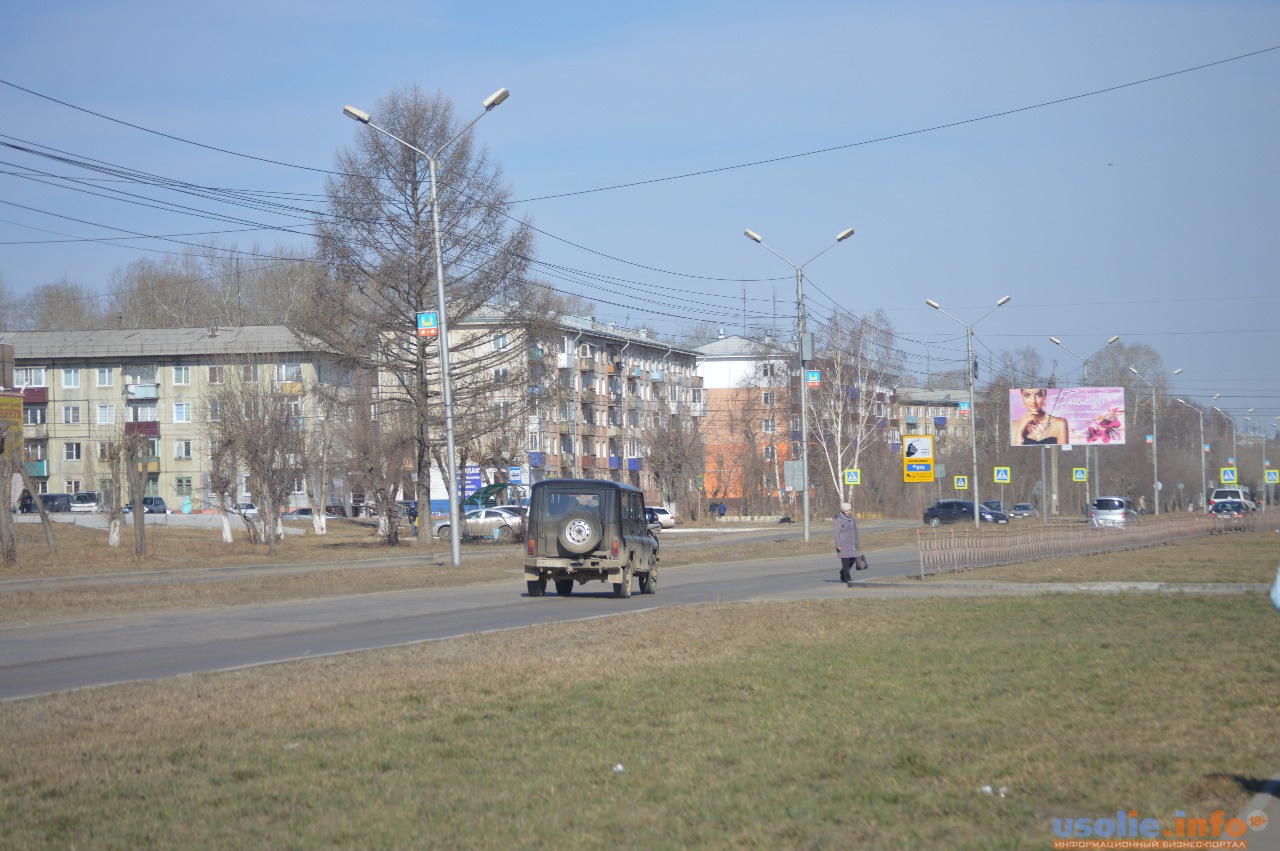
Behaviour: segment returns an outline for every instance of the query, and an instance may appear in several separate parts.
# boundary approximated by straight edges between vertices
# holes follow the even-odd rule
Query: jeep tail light
[[[527,541],[527,556],[536,556],[536,550],[535,539],[531,537]]]
[[[611,554],[611,557],[615,558],[619,556],[620,547],[619,543],[616,539],[612,541],[610,550]]]

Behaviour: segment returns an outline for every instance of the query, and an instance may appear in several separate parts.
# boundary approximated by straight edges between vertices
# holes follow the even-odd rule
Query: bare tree
[[[685,403],[671,403],[663,401],[653,415],[652,425],[645,432],[645,459],[653,471],[666,505],[679,505],[679,510],[687,516],[696,516],[692,484],[695,477],[705,469],[705,448],[699,426],[699,418],[689,415]]]
[[[93,330],[104,327],[105,316],[99,295],[83,285],[73,282],[64,276],[61,280],[36,286],[29,293],[18,300],[19,312],[13,319],[13,326],[22,330],[41,331]]]
[[[437,455],[443,432],[439,399],[441,380],[437,341],[416,336],[417,312],[445,309],[454,328],[485,307],[502,309],[517,326],[523,306],[537,301],[525,279],[533,248],[530,228],[513,217],[511,198],[499,168],[468,132],[459,138],[440,157],[437,177],[446,305],[438,304],[428,160],[369,128],[336,155],[336,176],[326,181],[327,205],[317,222],[320,255],[329,274],[321,279],[312,314],[289,322],[291,326],[322,341],[350,365],[371,367],[393,379],[385,389],[413,413],[415,489],[428,486],[430,458]],[[429,95],[414,87],[394,91],[377,103],[374,113],[379,125],[422,151],[437,152],[461,129],[451,102],[441,95]],[[460,381],[468,371],[484,377],[506,357],[483,347],[490,341],[475,337],[458,339],[450,372],[458,391],[453,404],[466,410],[469,393],[488,394],[483,382]],[[459,445],[478,435],[455,416]],[[414,499],[425,506],[421,492]]]

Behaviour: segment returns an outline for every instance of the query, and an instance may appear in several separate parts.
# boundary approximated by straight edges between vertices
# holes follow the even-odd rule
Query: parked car
[[[72,511],[72,495],[63,493],[47,493],[39,495],[47,513],[63,513]]]
[[[972,522],[974,515],[974,503],[970,500],[940,500],[933,506],[925,510],[923,516],[923,522],[934,527],[947,523],[962,521]],[[1009,517],[1002,512],[994,511],[983,505],[980,511],[981,522],[1003,523],[1007,525]]]
[[[256,517],[260,514],[256,504],[249,502],[241,502],[233,505],[232,510],[233,513],[241,514],[243,516]]]
[[[984,502],[981,504],[991,511],[1002,513],[1007,513],[1002,500],[996,499],[982,501]]]
[[[95,512],[101,509],[102,494],[96,491],[82,491],[71,495],[71,506],[70,510],[77,513],[88,512]]]
[[[1132,500],[1122,497],[1098,497],[1090,503],[1087,514],[1090,525],[1094,528],[1115,527],[1123,527],[1131,523],[1139,522],[1139,512]]]
[[[463,516],[464,538],[471,537],[496,538],[504,543],[514,541],[523,527],[524,517],[496,508],[468,510]],[[432,526],[432,535],[443,541],[449,541],[451,534],[451,522],[448,517],[435,522]]]
[[[1210,510],[1217,502],[1224,501],[1235,501],[1243,503],[1247,510],[1252,511],[1257,509],[1256,503],[1250,497],[1246,490],[1239,488],[1218,488],[1213,491],[1210,497],[1208,504]]]
[[[645,507],[646,523],[649,528],[656,533],[660,531],[662,527],[660,518],[654,508],[650,507]]]
[[[675,516],[667,508],[654,506],[651,509],[656,516],[662,528],[673,528],[677,523]]]
[[[288,520],[310,520],[313,516],[313,510],[308,507],[298,507],[282,513],[282,518]]]
[[[1034,504],[1030,503],[1015,503],[1008,515],[1013,519],[1033,518],[1038,516],[1038,511]]]
[[[144,496],[142,504],[143,509],[143,513],[147,513],[168,514],[167,506],[163,498],[156,496]],[[132,502],[128,502],[123,508],[124,513],[131,513],[133,509]]]
[[[630,485],[606,480],[552,479],[533,484],[524,572],[530,597],[543,597],[548,581],[553,581],[558,595],[569,596],[576,584],[591,581],[611,582],[615,597],[630,598],[633,578],[638,578],[641,594],[656,594],[658,550],[657,536],[648,528],[642,491]]]

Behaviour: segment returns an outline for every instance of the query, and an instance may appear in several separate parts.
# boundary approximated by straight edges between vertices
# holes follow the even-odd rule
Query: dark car
[[[524,573],[530,597],[543,596],[548,580],[554,581],[557,595],[568,596],[576,583],[595,581],[612,582],[615,597],[630,597],[633,577],[638,578],[641,594],[656,593],[658,551],[657,536],[649,529],[642,491],[630,485],[606,480],[552,479],[533,484],[527,520],[527,534]]]
[[[63,493],[47,493],[39,495],[47,513],[58,513],[71,512],[73,504],[72,499],[72,495]]]
[[[167,506],[163,498],[156,496],[144,496],[142,504],[144,514],[168,514]],[[123,509],[124,513],[131,513],[133,509],[132,502],[128,502]]]
[[[1208,513],[1210,517],[1214,518],[1219,527],[1226,529],[1232,529],[1243,528],[1245,515],[1250,512],[1244,501],[1236,500],[1225,500],[1216,502],[1211,506]]]
[[[936,527],[946,523],[963,522],[972,522],[974,515],[974,504],[972,500],[939,500],[934,506],[925,510],[923,516],[923,522],[931,526]],[[1001,523],[1008,524],[1008,516],[1001,512],[991,510],[985,505],[981,507],[980,517],[983,522]]]

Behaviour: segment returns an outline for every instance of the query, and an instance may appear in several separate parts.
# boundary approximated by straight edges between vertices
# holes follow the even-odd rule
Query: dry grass
[[[742,604],[653,611],[632,617],[559,625],[250,670],[107,688],[0,705],[0,811],[7,847],[766,847],[1047,848],[1053,817],[1102,817],[1124,808],[1168,821],[1176,808],[1198,817],[1220,807],[1233,815],[1275,767],[1280,721],[1277,617],[1254,599],[1052,597],[1027,600]],[[985,784],[1010,787],[1009,798],[982,795]]]

